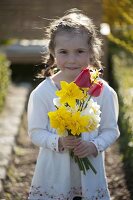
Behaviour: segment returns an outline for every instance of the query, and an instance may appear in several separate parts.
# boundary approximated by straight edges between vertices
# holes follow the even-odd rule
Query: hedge
[[[132,195],[133,195],[133,179],[130,178],[133,176],[133,60],[132,56],[128,53],[124,51],[116,51],[116,49],[112,49],[112,66],[113,66],[111,74],[111,80],[110,82],[117,92],[118,93],[120,110],[119,119],[119,126],[121,134],[120,137],[119,141],[122,158],[124,163],[124,167],[126,174],[126,176],[127,184]]]
[[[8,89],[8,87],[10,80],[10,72],[9,68],[10,62],[6,59],[5,55],[1,54],[0,55],[0,112],[2,111],[4,104]]]
[[[119,122],[120,120],[120,126],[122,130],[122,133],[121,138],[127,138],[127,149],[128,148],[133,150],[133,58],[129,56],[124,52],[120,52],[119,54],[113,55],[113,70],[114,80],[117,85],[116,89],[118,93],[119,97],[120,109],[120,117]],[[125,145],[124,145],[120,148],[125,149],[126,147]],[[126,142],[124,141],[123,141],[124,143]]]

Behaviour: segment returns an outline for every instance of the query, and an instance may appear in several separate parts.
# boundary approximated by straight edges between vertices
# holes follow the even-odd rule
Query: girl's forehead
[[[88,37],[87,33],[82,31],[80,32],[71,31],[71,32],[66,31],[62,31],[62,32],[57,33],[55,37],[55,46],[63,46],[68,44],[69,46],[72,42],[73,44],[82,45],[80,44],[87,46],[88,46]]]
[[[66,30],[62,30],[56,33],[55,38],[63,36],[68,37],[76,37],[74,36],[79,37],[83,37],[87,36],[87,32],[85,30],[79,29],[75,29],[73,30],[68,30],[68,31]]]

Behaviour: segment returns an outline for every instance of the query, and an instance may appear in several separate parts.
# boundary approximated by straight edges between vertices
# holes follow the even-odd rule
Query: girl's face
[[[86,33],[62,32],[59,33],[58,32],[55,38],[55,57],[57,66],[61,71],[64,79],[68,81],[73,81],[77,75],[81,72],[82,69],[89,66],[90,64],[90,59],[88,42],[88,38]]]

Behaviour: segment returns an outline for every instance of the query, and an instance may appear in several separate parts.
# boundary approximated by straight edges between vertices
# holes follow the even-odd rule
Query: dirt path
[[[37,155],[38,153],[38,148],[37,148],[32,144],[31,143],[27,135],[26,117],[26,113],[25,112],[21,128],[20,129],[20,133],[17,139],[17,144],[14,148],[14,155],[8,171],[8,175],[7,178],[4,183],[4,191],[2,195],[1,194],[0,199],[5,200],[26,200],[27,198],[28,192],[30,185],[34,169]],[[106,153],[106,168],[108,180],[109,187],[111,194],[111,200],[131,200],[130,194],[127,188],[125,180],[125,176],[123,170],[123,165],[121,161],[120,156],[118,149],[118,145],[113,145],[111,149],[110,147]]]

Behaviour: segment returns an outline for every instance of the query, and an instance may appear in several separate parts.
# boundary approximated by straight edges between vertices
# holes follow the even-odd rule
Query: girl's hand
[[[80,139],[76,139],[76,137],[72,136],[67,136],[65,137],[60,137],[59,140],[59,151],[63,149],[74,149],[79,142]]]
[[[83,158],[88,156],[92,156],[96,157],[98,153],[97,150],[96,146],[94,144],[90,142],[85,141],[80,139],[80,140],[77,145],[74,149],[74,151],[73,149],[74,155],[78,156],[79,158]]]

